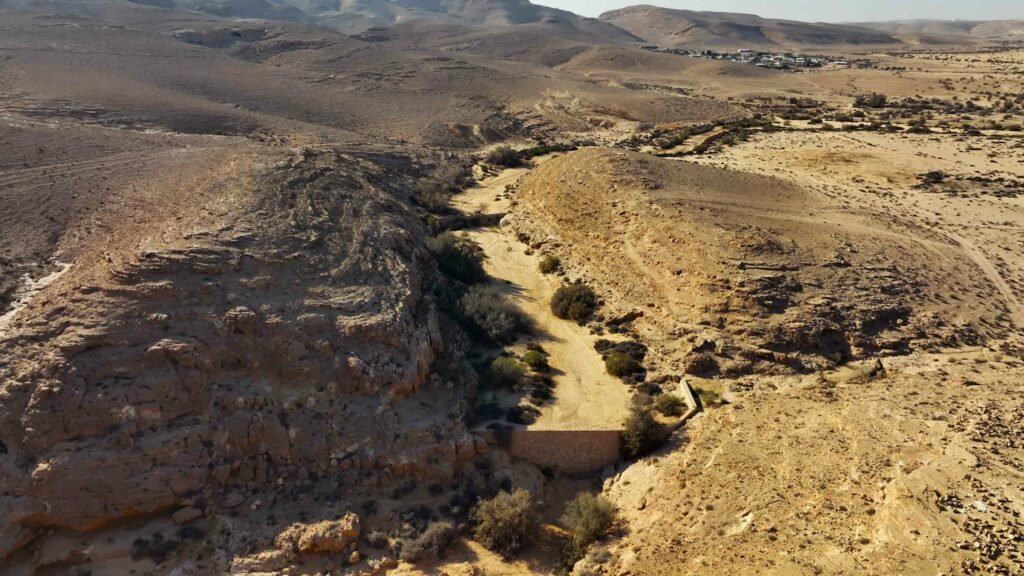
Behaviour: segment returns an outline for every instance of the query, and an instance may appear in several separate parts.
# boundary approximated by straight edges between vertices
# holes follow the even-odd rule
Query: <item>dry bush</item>
[[[668,438],[668,430],[655,419],[652,409],[648,406],[634,406],[624,424],[622,435],[624,453],[629,457],[636,458],[647,454],[658,448]]]
[[[673,394],[665,393],[657,396],[654,401],[655,409],[667,416],[680,416],[683,414],[686,404],[684,400],[679,396]]]
[[[560,269],[561,265],[560,259],[553,255],[548,254],[543,257],[539,263],[538,267],[541,272],[545,274],[553,273]]]
[[[415,540],[406,541],[401,550],[400,557],[403,561],[412,563],[423,560],[437,560],[442,558],[445,552],[455,539],[457,534],[455,527],[449,522],[436,522],[427,527],[425,531]]]
[[[533,499],[528,491],[520,488],[512,492],[502,492],[493,498],[479,502],[471,513],[471,519],[475,525],[473,529],[474,538],[483,545],[507,558],[512,557],[531,542],[539,529],[539,519]]]
[[[615,506],[605,498],[588,493],[582,493],[567,503],[560,521],[570,530],[574,538],[585,546],[605,536],[612,526],[616,517]]]
[[[567,529],[570,535],[563,545],[560,556],[560,564],[569,571],[575,563],[582,559],[588,546],[606,535],[614,524],[616,517],[615,507],[605,498],[588,493],[582,493],[567,503],[561,518],[561,522]]]
[[[493,340],[497,342],[505,342],[513,339],[517,331],[524,327],[525,321],[521,311],[507,300],[498,290],[491,286],[479,285],[470,287],[460,301],[460,306],[464,314],[471,320]]]

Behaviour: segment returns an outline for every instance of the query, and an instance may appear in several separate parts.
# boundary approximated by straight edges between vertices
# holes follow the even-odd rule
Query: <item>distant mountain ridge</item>
[[[624,44],[647,43],[665,47],[699,49],[730,49],[745,48],[773,50],[809,47],[901,46],[910,43],[935,44],[958,44],[1024,38],[1024,20],[963,21],[915,20],[850,23],[818,23],[769,18],[748,14],[696,11],[637,5],[606,12],[595,19],[524,0],[88,0],[0,0],[0,7],[53,9],[57,6],[70,13],[87,15],[130,7],[145,10],[158,9],[173,10],[181,16],[190,13],[230,19],[261,19],[316,25],[354,36],[372,30],[417,23],[525,31],[588,44]]]
[[[901,44],[900,40],[885,32],[854,25],[812,23],[764,18],[755,15],[681,10],[642,5],[610,11],[599,16],[600,20],[617,26],[649,42],[663,47],[690,48],[780,48],[801,45],[880,45]]]
[[[317,24],[348,34],[360,33],[372,28],[388,27],[414,20],[423,20],[465,25],[501,27],[528,25],[544,28],[562,34],[611,42],[632,42],[640,39],[614,25],[559,9],[533,4],[527,0],[220,0],[129,0],[134,3],[163,8],[195,11],[223,17],[273,19]]]
[[[895,21],[855,23],[853,25],[876,30],[902,38],[915,38],[937,41],[949,40],[959,36],[968,39],[994,40],[1001,39],[1018,39],[1024,36],[1024,20],[1004,20],[977,21],[965,20],[899,20]]]

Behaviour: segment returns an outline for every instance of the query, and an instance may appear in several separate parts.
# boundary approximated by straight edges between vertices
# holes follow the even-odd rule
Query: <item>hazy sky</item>
[[[776,0],[772,1],[750,0],[532,0],[537,3],[569,10],[587,16],[595,16],[605,11],[634,4],[649,4],[673,8],[710,11],[751,13],[766,17],[829,22],[885,20],[900,19],[1024,19],[1024,0]]]

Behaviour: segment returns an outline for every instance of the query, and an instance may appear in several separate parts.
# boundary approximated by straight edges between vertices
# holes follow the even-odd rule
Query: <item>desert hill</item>
[[[857,26],[820,23],[811,23],[763,18],[754,15],[680,10],[649,6],[634,6],[602,13],[600,20],[615,25],[641,37],[644,41],[664,47],[683,47],[701,49],[730,48],[754,48],[761,49],[784,48],[805,45],[873,45],[898,44],[899,40],[886,33]]]
[[[1001,20],[983,21],[913,20],[911,21],[876,22],[858,23],[854,25],[879,31],[909,40],[918,39],[932,43],[953,42],[968,42],[982,40],[993,40],[1018,38],[1024,35],[1024,20]]]
[[[400,494],[406,481],[472,491],[496,481],[462,468],[481,448],[462,422],[475,377],[464,361],[465,335],[432,300],[445,283],[425,245],[429,231],[410,199],[413,190],[447,167],[473,164],[466,150],[532,134],[594,131],[596,116],[604,126],[687,118],[694,122],[740,111],[725,102],[664,96],[592,82],[549,66],[488,55],[483,48],[459,50],[357,39],[305,23],[234,18],[109,0],[102,2],[7,2],[0,11],[0,185],[4,210],[0,218],[0,545],[5,574],[32,565],[40,545],[62,550],[39,565],[91,564],[98,574],[131,563],[144,572],[170,570],[161,557],[131,560],[132,549],[159,536],[176,547],[189,547],[168,514],[197,519],[222,549],[218,566],[269,544],[289,523],[333,520],[381,495]],[[386,501],[362,513],[365,519],[396,513]],[[95,535],[107,548],[76,559]],[[551,36],[531,31],[532,43],[549,43]],[[189,551],[209,560],[214,550]],[[496,27],[498,38],[516,28]]]
[[[1019,259],[1024,156],[1018,49],[877,53],[865,68],[830,66],[798,73],[640,49],[634,36],[612,25],[519,1],[128,0],[0,0],[0,573],[16,575],[397,574],[678,574],[872,573],[1014,573],[1024,568],[1020,429],[1024,262]],[[537,543],[511,562],[486,547],[470,511],[481,500],[515,488],[525,488],[544,512]],[[582,491],[600,494],[620,511],[610,533],[583,550],[566,549],[565,503]],[[685,416],[666,411],[651,415],[672,437],[650,456],[623,457],[625,414],[674,395]],[[737,37],[818,39],[817,26],[720,15]],[[551,300],[566,287],[584,295],[559,317]],[[825,41],[859,38],[864,29],[826,26]],[[852,104],[874,91],[888,95],[879,107]]]
[[[314,0],[123,0],[128,3],[178,12],[185,11],[232,19],[264,19],[316,24],[350,34],[359,33],[371,28],[387,27],[404,22],[419,20],[478,26],[503,27],[526,25],[538,26],[553,32],[611,42],[636,42],[636,37],[615,26],[592,18],[585,18],[570,12],[531,3],[527,0],[437,0],[426,2],[411,0],[347,0],[331,2]],[[11,0],[8,5],[25,5],[19,0]]]

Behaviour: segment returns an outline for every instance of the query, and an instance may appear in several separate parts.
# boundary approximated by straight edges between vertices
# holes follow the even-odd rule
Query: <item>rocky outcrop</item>
[[[164,228],[144,237],[123,237],[52,286],[17,318],[0,352],[0,557],[26,543],[43,528],[60,527],[83,531],[126,518],[189,507],[217,510],[240,504],[243,493],[279,483],[328,480],[339,490],[369,490],[390,478],[409,476],[442,480],[452,475],[461,458],[472,457],[474,443],[461,424],[465,391],[472,383],[458,362],[460,342],[425,292],[434,280],[435,267],[421,244],[424,231],[413,213],[382,183],[395,180],[371,163],[333,151],[306,152],[257,170],[243,179],[236,174],[205,196],[205,204],[177,207]],[[219,204],[228,192],[244,197]]]
[[[361,533],[360,517],[353,513],[347,513],[342,519],[335,521],[324,521],[308,525],[293,525],[280,534],[276,539],[276,544],[278,548],[287,552],[298,553],[337,553],[354,552]]]

